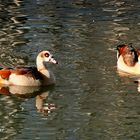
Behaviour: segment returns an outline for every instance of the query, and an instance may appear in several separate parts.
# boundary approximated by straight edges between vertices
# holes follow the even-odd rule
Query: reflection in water
[[[137,84],[137,89],[140,94],[140,78],[135,78],[134,82]]]
[[[14,86],[2,87],[1,85],[0,90],[0,100],[1,104],[0,109],[0,116],[4,116],[1,118],[0,125],[1,123],[0,128],[1,138],[8,139],[17,134],[17,132],[21,130],[23,126],[22,127],[22,122],[23,124],[24,120],[22,116],[19,120],[18,117],[18,112],[22,112],[20,113],[24,116],[27,113],[21,105],[24,100],[35,98],[35,105],[37,112],[44,114],[45,116],[52,112],[52,110],[56,109],[56,105],[52,103],[46,103],[46,99],[48,98],[50,87],[46,89],[42,87],[30,87]],[[19,126],[18,127],[18,122],[20,122]]]
[[[13,2],[18,6],[20,6],[23,1],[21,0],[14,0]]]
[[[130,74],[119,70],[117,71],[119,75],[122,79],[126,79],[123,81],[123,83],[129,83],[131,80],[132,84],[133,82],[137,84],[137,91],[140,92],[140,75],[136,75]],[[127,79],[130,79],[126,81],[125,80]]]
[[[52,111],[50,110],[52,110],[56,109],[56,105],[51,103],[52,104],[45,104],[44,106],[44,101],[48,96],[48,92],[45,92],[40,95],[36,96],[36,107],[38,111],[38,112],[42,113],[46,115]]]
[[[44,100],[48,97],[49,93],[48,89],[46,90],[45,91],[43,87],[35,87],[19,86],[9,86],[3,87],[5,86],[1,87],[0,88],[0,93],[4,95],[12,95],[23,98],[33,98],[33,97],[35,98],[36,106],[36,107],[39,112],[46,113],[51,113],[49,112],[53,109],[55,109],[55,104],[47,104],[47,106],[44,106]]]

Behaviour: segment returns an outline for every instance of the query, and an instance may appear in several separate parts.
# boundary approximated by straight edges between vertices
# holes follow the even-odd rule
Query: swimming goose
[[[55,79],[52,73],[48,69],[47,63],[59,64],[58,63],[55,59],[54,59],[52,54],[48,51],[41,51],[38,55],[36,59],[36,63],[37,67],[25,67],[7,68],[1,68],[0,71],[0,84],[9,85],[29,86],[41,86],[50,85],[55,83]]]
[[[120,70],[127,73],[132,74],[140,74],[140,59],[139,61],[140,55],[140,50],[139,50],[135,48],[130,44],[126,45],[128,44],[120,44],[122,45],[118,45],[117,48],[117,66],[118,70]]]

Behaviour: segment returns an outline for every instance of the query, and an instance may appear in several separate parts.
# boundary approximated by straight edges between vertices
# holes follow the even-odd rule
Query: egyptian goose
[[[140,59],[139,61],[140,54],[140,50],[139,50],[135,48],[130,44],[126,45],[128,44],[121,44],[123,45],[118,45],[117,48],[117,66],[118,70],[120,70],[127,73],[132,74],[140,74]]]
[[[0,69],[0,84],[7,85],[11,85],[28,86],[41,86],[50,85],[55,83],[55,79],[53,75],[48,69],[47,63],[51,63],[55,64],[59,63],[54,59],[52,54],[48,51],[41,51],[38,55],[36,59],[36,63],[37,67],[24,67],[8,68],[4,68]]]

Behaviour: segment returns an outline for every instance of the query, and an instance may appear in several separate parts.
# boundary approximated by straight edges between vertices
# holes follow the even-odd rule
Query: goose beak
[[[49,62],[54,64],[58,64],[58,60],[57,62],[53,57],[49,60]]]

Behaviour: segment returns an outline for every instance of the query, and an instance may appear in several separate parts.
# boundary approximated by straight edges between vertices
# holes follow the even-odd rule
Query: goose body
[[[132,74],[140,74],[140,61],[139,63],[140,52],[139,50],[133,47],[132,46],[132,45],[123,44],[118,46],[117,47],[117,66],[118,70],[120,70],[127,73]]]
[[[57,61],[53,58],[52,54],[48,51],[43,51],[39,53],[36,59],[36,67],[25,67],[7,68],[1,68],[0,71],[0,84],[9,85],[29,86],[41,86],[50,85],[55,83],[55,79],[53,73],[48,70],[47,62],[48,63],[58,64],[57,63]]]

